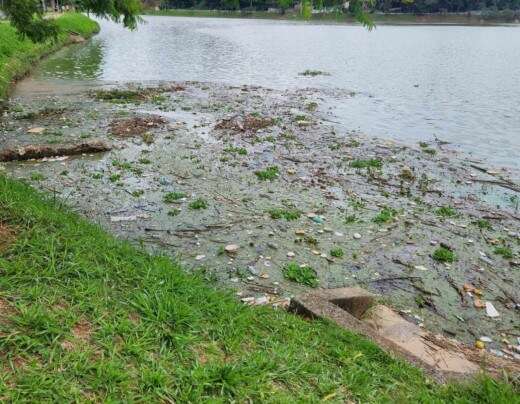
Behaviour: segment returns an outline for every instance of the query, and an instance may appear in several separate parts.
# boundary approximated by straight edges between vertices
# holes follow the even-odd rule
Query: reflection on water
[[[38,74],[44,77],[54,78],[66,80],[74,79],[75,80],[88,80],[97,79],[102,76],[102,71],[101,64],[103,60],[103,53],[102,48],[104,42],[96,37],[86,45],[75,45],[62,49],[59,53],[48,59],[41,65]]]
[[[334,118],[345,129],[358,129],[369,134],[411,142],[431,139],[435,136],[456,144],[480,158],[484,157],[496,164],[520,167],[520,28],[516,26],[475,27],[453,26],[381,26],[370,33],[358,26],[258,20],[178,18],[173,17],[146,17],[147,22],[133,33],[103,20],[101,34],[86,45],[73,47],[61,52],[44,63],[33,79],[49,82],[66,79],[68,83],[79,80],[121,81],[192,80],[259,85],[278,88],[295,88],[310,87],[347,89],[358,93],[355,97],[337,102],[331,100],[321,103],[333,106]],[[307,69],[316,69],[329,72],[330,76],[302,77],[298,73]]]

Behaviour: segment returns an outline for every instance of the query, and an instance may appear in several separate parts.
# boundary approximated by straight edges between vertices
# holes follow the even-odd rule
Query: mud
[[[116,136],[123,137],[140,136],[147,132],[151,129],[156,128],[166,123],[165,119],[158,116],[150,115],[151,116],[140,117],[136,117],[128,119],[122,119],[113,121],[110,125],[110,133]]]
[[[111,149],[111,146],[101,141],[95,141],[84,142],[76,144],[56,145],[29,145],[16,148],[5,148],[0,151],[0,162],[16,161],[20,161],[53,157],[71,156],[88,153],[98,153],[107,151]]]
[[[361,286],[380,295],[380,300],[423,328],[466,342],[471,347],[482,337],[488,337],[485,347],[494,355],[519,358],[516,350],[520,333],[518,284],[520,238],[517,183],[506,170],[487,168],[484,163],[470,160],[440,141],[408,146],[346,131],[334,122],[334,111],[329,109],[325,100],[333,97],[336,103],[353,95],[347,92],[314,90],[278,91],[255,87],[231,87],[209,83],[162,83],[154,88],[116,87],[120,94],[132,94],[132,101],[98,96],[96,91],[56,97],[42,95],[12,100],[10,111],[4,116],[0,134],[2,149],[22,147],[33,144],[68,145],[95,138],[114,145],[112,150],[102,154],[88,154],[54,161],[32,161],[3,164],[12,177],[22,178],[43,189],[50,189],[78,211],[119,236],[177,258],[189,271],[198,271],[208,278],[235,289],[244,303],[285,305],[289,296],[309,289],[284,278],[283,269],[290,261],[313,268],[321,288]],[[114,136],[113,123],[151,118],[156,115],[168,123],[147,126],[141,137]],[[474,301],[491,302],[500,316],[489,317]],[[61,109],[61,115],[38,114],[45,108]],[[33,127],[46,128],[41,134],[27,133]],[[34,113],[34,119],[19,120],[18,115]],[[234,244],[238,246],[231,255],[225,247]]]

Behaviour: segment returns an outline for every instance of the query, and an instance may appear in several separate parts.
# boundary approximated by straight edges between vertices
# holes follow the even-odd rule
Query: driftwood
[[[78,144],[64,145],[31,145],[15,148],[9,148],[0,150],[0,162],[19,161],[52,157],[76,155],[87,153],[94,153],[103,152],[111,150],[112,147],[101,141],[92,141]]]

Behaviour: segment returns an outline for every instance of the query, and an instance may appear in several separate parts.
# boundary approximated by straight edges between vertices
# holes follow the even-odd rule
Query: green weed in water
[[[484,219],[479,219],[473,222],[479,229],[484,230],[492,230],[492,226],[490,222],[488,220]]]
[[[451,217],[455,217],[458,215],[457,210],[450,206],[444,206],[439,208],[434,212],[438,215],[438,216],[446,218]]]
[[[383,164],[381,160],[377,159],[371,159],[365,160],[361,159],[357,159],[350,162],[350,167],[355,168],[378,168],[378,169],[382,168]]]
[[[506,259],[510,259],[513,258],[513,254],[511,249],[509,247],[501,246],[500,247],[496,247],[494,250],[494,253],[501,256]]]
[[[373,221],[376,223],[382,224],[383,223],[387,223],[393,221],[397,213],[396,210],[386,207],[381,210],[379,214],[374,217]]]
[[[166,203],[173,203],[178,201],[186,197],[187,196],[186,193],[177,191],[173,192],[170,192],[164,195],[163,200]]]
[[[30,180],[35,181],[42,181],[46,179],[44,175],[38,172],[32,172],[30,175]]]
[[[300,218],[301,214],[300,210],[295,209],[283,208],[275,208],[268,210],[268,212],[272,219],[279,219],[283,218],[288,221],[296,220]]]
[[[433,259],[439,262],[451,263],[455,261],[456,257],[455,253],[447,248],[443,247],[439,247],[439,248],[435,250],[432,256]]]
[[[202,198],[197,198],[188,205],[190,209],[196,210],[207,209],[208,205],[207,201]]]
[[[333,257],[340,258],[344,256],[344,252],[342,248],[337,247],[330,250],[330,255]]]
[[[267,180],[271,181],[275,179],[279,176],[279,168],[276,166],[272,166],[265,169],[266,170],[256,171],[255,174],[259,179],[263,181],[267,181]]]
[[[294,262],[290,262],[283,267],[282,271],[285,278],[294,282],[314,288],[318,287],[319,281],[315,270],[307,266],[303,267]]]

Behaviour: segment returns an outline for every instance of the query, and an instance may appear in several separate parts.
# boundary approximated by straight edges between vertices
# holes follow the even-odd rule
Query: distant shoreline
[[[390,14],[380,13],[375,13],[370,15],[376,24],[381,25],[467,25],[471,26],[504,25],[520,25],[520,20],[508,17],[494,16],[463,13],[442,13],[415,15],[417,14],[395,13]],[[297,21],[305,21],[301,14],[292,11],[281,14],[275,12],[261,11],[231,10],[210,10],[188,9],[169,9],[165,10],[145,10],[142,15],[161,16],[195,17],[214,18],[239,18],[262,19]],[[344,22],[353,24],[357,23],[353,17],[342,13],[321,13],[312,15],[311,22]]]

